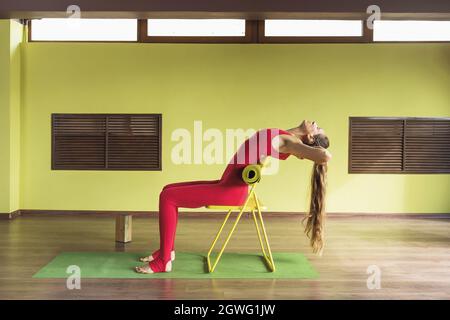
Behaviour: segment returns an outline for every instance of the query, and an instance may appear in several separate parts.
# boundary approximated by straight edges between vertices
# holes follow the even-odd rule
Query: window
[[[362,36],[362,21],[358,20],[265,20],[265,36],[284,36],[309,37],[328,36],[332,37],[337,36],[343,36],[358,37]]]
[[[133,19],[89,19],[67,18],[49,19],[31,20],[30,27],[30,41],[137,41],[137,20]]]
[[[349,128],[349,173],[450,173],[450,118],[381,118],[351,117]]]
[[[236,36],[241,37],[245,36],[245,20],[239,19],[147,19],[147,35],[150,36]]]
[[[297,19],[287,20],[278,19],[274,20],[271,19],[260,22],[260,42],[365,42],[364,34],[363,21],[359,20],[295,20]]]
[[[250,42],[253,35],[257,35],[253,28],[256,28],[256,23],[242,19],[146,19],[139,22],[140,42]]]
[[[376,20],[374,23],[374,41],[450,41],[450,21],[400,21]]]
[[[52,114],[52,170],[161,170],[161,114]]]

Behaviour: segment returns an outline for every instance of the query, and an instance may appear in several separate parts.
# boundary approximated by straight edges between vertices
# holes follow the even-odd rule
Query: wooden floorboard
[[[327,245],[323,257],[318,257],[311,253],[297,217],[266,218],[266,224],[274,252],[303,252],[321,275],[315,280],[228,280],[221,279],[199,280],[165,279],[139,279],[82,279],[81,290],[67,290],[65,279],[33,279],[32,275],[58,254],[65,251],[109,251],[150,252],[158,247],[158,220],[154,218],[133,218],[133,242],[125,245],[114,243],[115,220],[110,217],[62,216],[42,216],[21,216],[13,221],[0,220],[0,299],[450,299],[450,219],[441,219],[362,217],[330,218],[327,223]],[[181,216],[178,226],[176,251],[206,252],[221,220],[213,218],[190,218]],[[248,252],[258,250],[258,245],[252,220],[246,217],[238,227],[235,237],[229,244],[228,251]],[[381,290],[368,290],[366,283],[367,277],[366,270],[369,265],[377,265],[381,271]]]

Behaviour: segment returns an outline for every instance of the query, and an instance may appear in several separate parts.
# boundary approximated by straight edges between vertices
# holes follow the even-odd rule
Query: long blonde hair
[[[309,212],[308,212],[303,220],[305,227],[305,233],[310,240],[310,244],[314,253],[322,255],[325,243],[325,221],[326,217],[325,206],[327,179],[327,164],[321,165],[314,163],[311,176],[311,188]],[[327,148],[329,147],[329,142],[328,137],[322,134],[314,135],[314,141],[311,146]]]

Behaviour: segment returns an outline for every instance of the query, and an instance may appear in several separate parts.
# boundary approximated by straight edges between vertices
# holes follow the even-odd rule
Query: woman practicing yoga
[[[175,258],[174,244],[179,207],[190,208],[196,208],[208,205],[243,205],[248,193],[248,185],[242,180],[241,171],[249,164],[261,163],[265,158],[269,156],[283,160],[293,155],[300,159],[308,159],[314,162],[311,184],[311,197],[309,213],[306,217],[305,232],[309,238],[314,252],[321,253],[324,245],[323,234],[325,191],[327,163],[331,158],[331,154],[325,149],[329,147],[329,141],[323,129],[319,128],[315,122],[304,120],[299,126],[288,130],[276,129],[264,129],[260,130],[244,142],[228,164],[220,180],[184,182],[166,185],[160,194],[159,207],[160,249],[149,256],[139,259],[149,264],[135,268],[138,273],[146,273],[169,272],[172,268],[172,262]]]

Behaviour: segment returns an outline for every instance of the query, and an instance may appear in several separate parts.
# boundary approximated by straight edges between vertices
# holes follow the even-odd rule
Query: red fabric
[[[241,176],[243,168],[247,165],[259,163],[262,156],[269,156],[284,160],[291,154],[279,153],[273,149],[271,141],[275,136],[289,133],[280,129],[261,129],[242,144],[227,166],[220,180],[206,181],[197,181],[176,183],[165,186],[160,194],[159,207],[160,248],[158,258],[150,262],[151,269],[155,272],[160,272],[164,271],[165,265],[170,259],[170,253],[174,246],[175,235],[178,217],[178,208],[197,208],[209,205],[241,205],[244,203],[248,193],[248,185],[243,182]]]

